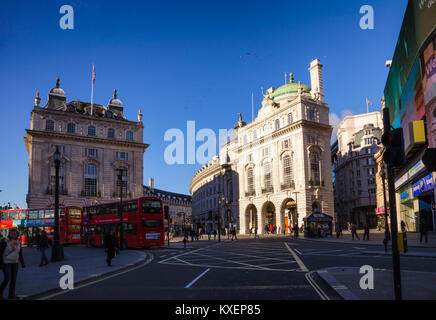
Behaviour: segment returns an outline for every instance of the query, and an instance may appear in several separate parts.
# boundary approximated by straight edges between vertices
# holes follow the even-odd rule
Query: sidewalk
[[[114,272],[145,261],[148,256],[145,252],[133,250],[124,250],[112,260],[112,268],[106,265],[104,250],[99,248],[88,248],[80,246],[69,246],[64,248],[64,261],[51,263],[43,267],[39,267],[40,261],[40,253],[35,247],[23,248],[23,252],[26,268],[22,269],[20,264],[18,273],[16,289],[16,294],[23,297],[30,298],[35,295],[59,289],[59,280],[64,274],[59,273],[61,265],[69,265],[73,267],[74,273],[74,281],[75,285],[85,280],[99,277],[105,274]],[[50,261],[51,255],[51,249],[47,249],[46,255]],[[7,298],[7,288],[3,296]]]
[[[360,268],[354,267],[334,267],[322,269],[317,271],[320,277],[345,300],[392,300],[395,298],[394,294],[393,277],[392,270],[380,269],[374,269],[374,289],[367,289],[365,290],[360,288],[360,280],[365,274],[359,274]],[[436,300],[436,273],[431,272],[401,271],[402,293],[404,300]]]
[[[343,236],[340,236],[340,239],[336,238],[336,234],[334,232],[332,237],[324,238],[309,238],[302,236],[300,238],[313,241],[332,242],[337,243],[368,244],[379,245],[383,246],[384,232],[371,230],[369,238],[371,240],[363,240],[363,231],[357,232],[360,240],[352,240],[351,232],[347,231],[343,231]],[[427,248],[436,248],[436,233],[432,232],[428,232],[428,243],[419,243],[420,234],[408,232],[407,235],[407,241],[408,247]],[[389,245],[393,242],[390,240],[388,244]]]

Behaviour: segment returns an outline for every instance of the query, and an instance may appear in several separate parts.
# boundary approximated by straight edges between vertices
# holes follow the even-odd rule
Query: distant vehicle
[[[123,235],[122,248],[133,247],[145,247],[160,246],[164,245],[164,224],[163,203],[160,198],[152,197],[141,197],[141,198],[126,200],[122,202],[123,212],[122,216],[123,222]],[[119,240],[119,233],[120,219],[119,214],[120,202],[113,202],[84,207],[84,232],[88,231],[88,238],[87,240],[89,245],[99,247],[103,246],[104,235],[108,232],[115,232]]]
[[[49,208],[33,209],[13,209],[1,211],[0,218],[0,232],[5,237],[11,228],[18,228],[22,244],[31,245],[36,245],[37,234],[45,230],[49,239],[53,240],[54,236],[54,207]],[[82,240],[81,228],[82,224],[82,209],[79,207],[68,206],[59,208],[59,235],[61,244],[80,244]]]

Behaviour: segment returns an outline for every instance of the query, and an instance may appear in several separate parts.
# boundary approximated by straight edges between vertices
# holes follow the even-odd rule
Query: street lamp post
[[[387,245],[389,241],[390,237],[390,234],[388,222],[388,213],[387,208],[386,191],[385,182],[386,172],[384,164],[381,168],[380,173],[382,179],[383,191],[384,206],[385,226],[385,237],[383,241],[385,248],[385,253],[387,253]]]
[[[59,238],[59,171],[61,160],[61,156],[59,151],[59,147],[56,147],[56,150],[53,156],[53,160],[55,168],[55,212],[54,216],[55,220],[54,225],[54,244],[53,244],[51,260],[53,262],[60,261],[64,260],[64,254],[63,247],[60,243]]]
[[[127,170],[123,169],[117,169],[117,174],[120,187],[120,196],[119,215],[119,226],[120,230],[119,235],[120,233],[119,240],[119,247],[121,251],[123,248],[123,210],[122,206],[123,188],[124,172]]]
[[[297,227],[298,229],[298,216],[299,218],[298,210],[298,206],[297,197],[300,192],[296,191],[291,192],[294,194],[295,194],[295,203],[296,207],[295,210],[295,214]],[[295,235],[295,230],[294,233]]]
[[[217,192],[218,196],[218,211],[217,220],[218,228],[218,242],[222,241],[221,240],[221,218],[220,214],[221,214],[220,210],[221,196],[221,192],[219,191]]]

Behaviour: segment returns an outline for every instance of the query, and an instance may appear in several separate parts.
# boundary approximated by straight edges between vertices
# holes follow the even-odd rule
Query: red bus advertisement
[[[37,234],[41,234],[44,229],[47,233],[48,238],[53,240],[54,236],[54,207],[49,208],[35,209],[14,209],[1,211],[0,218],[0,233],[4,236],[8,235],[9,229],[14,228],[18,229],[20,234],[21,242],[29,246],[37,245]],[[63,244],[77,244],[81,242],[82,209],[78,207],[59,207],[59,230],[60,242]]]
[[[164,244],[163,203],[161,199],[154,197],[142,197],[140,198],[127,200],[122,202],[123,214],[122,213],[123,229],[123,237],[122,248],[133,247],[144,247],[161,246]],[[113,202],[84,207],[84,218],[88,244],[92,246],[100,247],[103,246],[104,235],[109,232],[114,232],[119,237],[119,233],[120,219],[119,214],[120,202]]]

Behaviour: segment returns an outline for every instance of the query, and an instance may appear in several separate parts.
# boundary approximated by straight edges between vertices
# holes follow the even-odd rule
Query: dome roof
[[[304,84],[300,83],[294,82],[292,76],[290,82],[276,89],[271,95],[271,99],[275,99],[276,97],[288,94],[297,94],[299,85],[300,84],[302,89],[302,93],[310,93],[311,89],[310,87]]]
[[[119,106],[119,107],[123,107],[123,104],[121,100],[117,99],[117,91],[118,90],[114,89],[114,94],[113,98],[109,101],[108,105]]]
[[[59,87],[59,80],[60,82],[59,78],[56,78],[56,87],[51,89],[49,93],[49,94],[53,94],[58,96],[62,96],[64,97],[66,96],[64,90]]]

